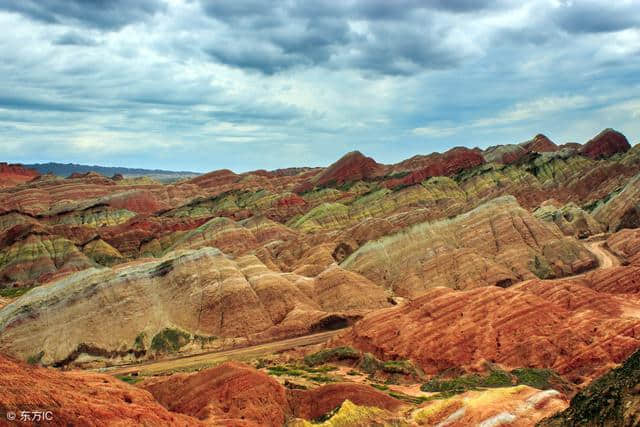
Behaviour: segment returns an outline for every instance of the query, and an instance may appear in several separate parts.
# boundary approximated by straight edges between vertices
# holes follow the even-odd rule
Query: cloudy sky
[[[237,171],[303,165],[326,165],[355,148],[386,163],[459,145],[483,147],[526,140],[541,131],[557,142],[585,141],[607,126],[619,129],[634,143],[640,141],[640,0],[495,0],[115,0],[0,0],[0,160],[29,163],[51,161],[203,171],[227,167]]]

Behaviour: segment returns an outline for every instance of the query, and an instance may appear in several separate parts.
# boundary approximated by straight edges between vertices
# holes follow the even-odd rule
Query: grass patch
[[[547,369],[523,368],[512,370],[511,374],[517,378],[518,384],[522,384],[541,389],[547,389],[552,388],[551,381],[557,377],[557,374],[551,370]]]
[[[11,288],[0,288],[0,297],[11,298],[17,298],[23,295],[30,290],[34,288],[32,287],[13,287]]]
[[[115,377],[122,381],[132,385],[142,381],[142,378],[128,375],[118,375]]]
[[[381,369],[382,369],[383,363],[372,354],[370,353],[364,353],[364,354],[358,364],[358,368],[364,372],[368,374],[372,374]]]
[[[289,376],[302,376],[305,374],[304,371],[288,367],[289,366],[276,365],[278,366],[269,367],[267,372],[271,375],[278,376],[288,375]]]
[[[513,379],[507,372],[499,370],[492,370],[488,376],[482,376],[477,374],[465,375],[456,378],[448,379],[444,379],[434,378],[421,386],[422,392],[451,392],[455,394],[464,392],[470,390],[475,390],[483,388],[508,387],[513,385]]]
[[[444,379],[436,377],[421,386],[422,392],[428,392],[447,393],[451,395],[465,392],[471,390],[478,390],[488,388],[510,387],[517,385],[525,385],[542,390],[554,388],[566,393],[570,388],[566,382],[558,375],[554,371],[547,369],[523,368],[518,368],[509,372],[498,369],[492,369],[488,375],[483,376],[475,374],[462,375],[454,378]]]
[[[153,337],[151,344],[151,348],[157,352],[168,352],[166,353],[176,352],[190,341],[191,335],[185,332],[176,329],[166,328]]]
[[[394,361],[384,362],[382,365],[382,371],[387,373],[398,374],[402,374],[409,375],[415,373],[415,369],[412,364],[408,361],[404,360]]]
[[[45,351],[40,351],[40,352],[34,355],[28,357],[27,362],[28,363],[31,365],[35,365],[39,364],[41,360],[45,353],[43,352]]]
[[[360,358],[360,352],[350,347],[336,347],[338,348],[326,349],[306,356],[304,359],[305,364],[311,366],[315,366],[336,360],[356,360]]]
[[[322,415],[311,420],[312,424],[322,424],[329,420],[341,409],[341,405],[338,406],[332,410]]]
[[[387,385],[374,383],[375,384],[371,384],[371,386],[377,389],[382,391],[386,391],[390,389],[389,388]]]
[[[219,338],[215,336],[205,336],[196,334],[192,337],[194,341],[200,344],[201,348],[203,348],[208,344],[209,344]]]
[[[139,350],[144,350],[145,348],[145,344],[144,342],[146,338],[146,333],[144,332],[140,332],[136,337],[134,343],[134,349]]]
[[[326,375],[319,374],[317,375],[311,375],[307,376],[308,379],[315,382],[322,383],[328,383],[337,381],[335,379],[331,377]]]

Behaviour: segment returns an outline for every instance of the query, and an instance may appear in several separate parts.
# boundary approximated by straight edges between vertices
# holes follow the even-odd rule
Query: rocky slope
[[[623,153],[629,150],[631,147],[625,136],[619,132],[609,128],[604,130],[581,147],[579,151],[582,155],[595,159],[611,156],[618,153]]]
[[[406,359],[413,361],[428,373],[436,374],[449,369],[477,370],[486,362],[497,363],[506,368],[529,367],[551,369],[579,384],[600,373],[613,363],[622,363],[639,345],[640,320],[636,312],[626,313],[625,299],[568,284],[562,288],[549,282],[525,283],[511,289],[488,287],[459,292],[444,288],[436,288],[405,305],[378,311],[367,316],[328,345],[351,345],[363,351],[368,351],[385,360]]]
[[[444,286],[454,289],[469,289],[474,287],[492,285],[507,286],[518,281],[535,277],[549,278],[578,273],[596,265],[596,259],[578,243],[555,233],[518,205],[514,197],[503,197],[486,204],[472,211],[449,220],[420,224],[381,239],[367,243],[349,256],[341,265],[346,269],[360,273],[374,282],[384,284],[400,296],[414,297],[433,287]]]
[[[595,425],[629,427],[640,425],[640,351],[635,353],[619,367],[612,370],[595,381],[575,396],[571,401],[569,408],[555,415],[540,422],[537,426],[588,426]]]
[[[18,164],[8,164],[0,161],[0,188],[6,187],[10,187],[30,181],[34,179],[40,175],[37,171],[30,169]]]
[[[619,193],[615,194],[607,201],[594,210],[594,218],[601,222],[608,225],[608,230],[614,232],[624,228],[636,228],[640,227],[640,175],[637,175],[629,181]]]
[[[0,355],[0,388],[2,392],[0,399],[0,415],[4,424],[8,413],[16,414],[16,422],[20,421],[21,411],[51,411],[51,421],[43,421],[49,425],[59,425],[123,426],[135,424],[149,427],[163,425],[187,426],[200,425],[199,420],[183,415],[169,412],[155,400],[149,392],[129,385],[119,380],[107,375],[76,371],[64,372],[31,366]]]
[[[95,359],[134,359],[196,345],[203,340],[215,347],[262,341],[301,334],[347,324],[369,310],[388,306],[387,295],[382,288],[362,277],[335,266],[315,278],[271,271],[253,255],[232,259],[216,249],[204,248],[196,251],[182,251],[170,254],[158,261],[140,262],[116,268],[92,268],[56,281],[32,291],[0,310],[0,347],[6,352],[24,359],[43,351],[41,362],[48,364],[64,364]]]

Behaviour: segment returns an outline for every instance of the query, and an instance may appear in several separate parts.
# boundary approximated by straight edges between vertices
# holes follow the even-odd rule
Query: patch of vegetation
[[[389,373],[402,374],[409,375],[415,373],[415,369],[411,363],[411,362],[404,360],[400,360],[398,361],[394,361],[384,362],[382,365],[382,371]]]
[[[11,288],[0,288],[0,297],[11,298],[17,298],[23,295],[30,290],[34,288],[32,287],[13,287]]]
[[[144,342],[146,338],[146,333],[144,332],[140,332],[136,337],[134,343],[134,349],[139,350],[145,350],[145,344]]]
[[[337,370],[338,368],[332,365],[321,365],[323,366],[313,367],[303,366],[299,368],[310,373],[325,373]]]
[[[384,177],[384,179],[400,179],[405,177],[411,173],[408,171],[401,171],[391,174],[390,174]]]
[[[361,373],[355,370],[349,370],[347,373],[347,375],[352,376],[356,376],[361,375]]]
[[[536,255],[529,265],[530,269],[538,278],[543,279],[554,278],[554,273],[551,267],[545,258],[541,258]]]
[[[289,366],[276,365],[268,368],[268,372],[270,375],[281,376],[285,375],[292,376],[304,376],[304,371],[288,367]]]
[[[393,391],[389,391],[389,396],[408,403],[418,405],[422,403],[427,401],[432,400],[432,396],[414,396],[399,392]]]
[[[115,377],[119,379],[122,381],[132,385],[142,381],[142,378],[138,377],[139,376],[122,375],[118,375]]]
[[[335,382],[336,380],[332,377],[326,375],[320,374],[316,375],[310,375],[305,378],[307,378],[312,381],[320,383],[324,383]]]
[[[364,372],[368,374],[372,374],[381,369],[382,369],[383,363],[372,354],[370,353],[364,353],[364,354],[358,364],[358,368]]]
[[[374,383],[370,385],[377,389],[382,391],[386,391],[390,389],[389,388],[387,385]]]
[[[341,405],[338,406],[332,410],[322,415],[311,420],[312,424],[322,424],[329,420],[341,409]]]
[[[547,426],[610,426],[637,425],[637,412],[637,397],[640,386],[640,351],[637,351],[627,359],[623,365],[610,371],[606,374],[594,381],[586,388],[574,396],[566,410],[542,421],[538,425]]]
[[[552,382],[564,381],[553,371],[548,369],[524,368],[519,368],[511,371],[511,374],[516,377],[517,383],[530,386],[541,390],[553,388]]]
[[[216,336],[206,336],[195,334],[194,333],[193,340],[201,345],[201,348],[203,348],[208,344],[209,344],[219,338]]]
[[[547,369],[525,368],[518,368],[509,372],[499,369],[491,369],[488,375],[469,374],[447,379],[436,377],[421,386],[422,392],[430,392],[445,393],[450,396],[472,390],[478,390],[488,388],[508,387],[518,385],[525,385],[543,390],[554,388],[566,393],[572,389],[567,382],[552,370]]]
[[[190,341],[191,335],[185,332],[176,329],[166,328],[154,336],[151,343],[151,349],[152,349],[158,352],[168,352],[166,353],[176,352]]]
[[[304,390],[308,389],[308,387],[304,385],[292,382],[288,380],[285,380],[284,385],[286,388],[291,389],[295,389]]]
[[[303,359],[306,365],[313,366],[321,365],[330,361],[341,360],[358,360],[360,357],[360,352],[350,347],[337,347],[330,349],[322,350],[307,356]]]
[[[471,374],[449,379],[444,379],[434,378],[421,386],[421,390],[425,392],[451,392],[455,394],[464,392],[470,390],[477,390],[483,388],[508,387],[513,385],[513,379],[506,371],[498,370],[492,370],[487,376],[483,376],[476,374]]]
[[[45,353],[44,351],[40,351],[40,352],[34,355],[28,357],[27,362],[28,363],[31,365],[35,365],[39,364],[41,360]]]
[[[622,191],[624,187],[620,187],[605,196],[601,199],[594,200],[589,203],[582,206],[582,209],[588,212],[592,212],[598,207],[605,204],[615,196],[616,196]]]

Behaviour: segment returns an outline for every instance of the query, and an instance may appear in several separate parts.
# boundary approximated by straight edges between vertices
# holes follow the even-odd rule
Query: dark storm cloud
[[[159,0],[23,0],[0,0],[0,10],[19,13],[34,20],[52,24],[76,24],[106,30],[115,30],[133,22],[141,21],[164,9],[165,5]]]
[[[66,46],[96,46],[99,44],[97,40],[78,32],[67,32],[54,40],[53,43],[57,45]]]
[[[357,149],[385,163],[458,145],[481,146],[522,141],[542,131],[555,140],[586,140],[605,127],[616,127],[635,141],[640,133],[637,75],[640,68],[640,31],[638,27],[639,1],[477,0],[193,0],[0,0],[0,24],[5,30],[0,48],[0,105],[0,161],[57,161],[205,171],[224,167],[236,170],[329,164],[346,152]]]
[[[12,110],[43,111],[79,112],[87,111],[85,109],[73,104],[64,102],[57,102],[35,98],[8,96],[0,95],[0,108]]]
[[[638,4],[617,2],[598,2],[586,0],[582,0],[564,4],[561,6],[554,17],[555,21],[565,30],[571,33],[600,33],[613,32],[633,28],[640,28],[640,8]]]
[[[294,68],[319,65],[329,68],[352,68],[384,75],[408,75],[431,69],[444,69],[457,66],[462,56],[456,47],[447,45],[446,39],[449,30],[434,18],[434,13],[449,12],[457,13],[477,11],[497,7],[495,2],[466,0],[436,1],[401,0],[392,2],[386,0],[330,1],[311,2],[297,1],[276,4],[252,0],[244,2],[225,0],[202,0],[201,5],[208,16],[225,25],[224,40],[217,39],[203,50],[219,62],[235,67],[256,70],[268,75]],[[354,30],[352,21],[364,23],[363,31]]]

